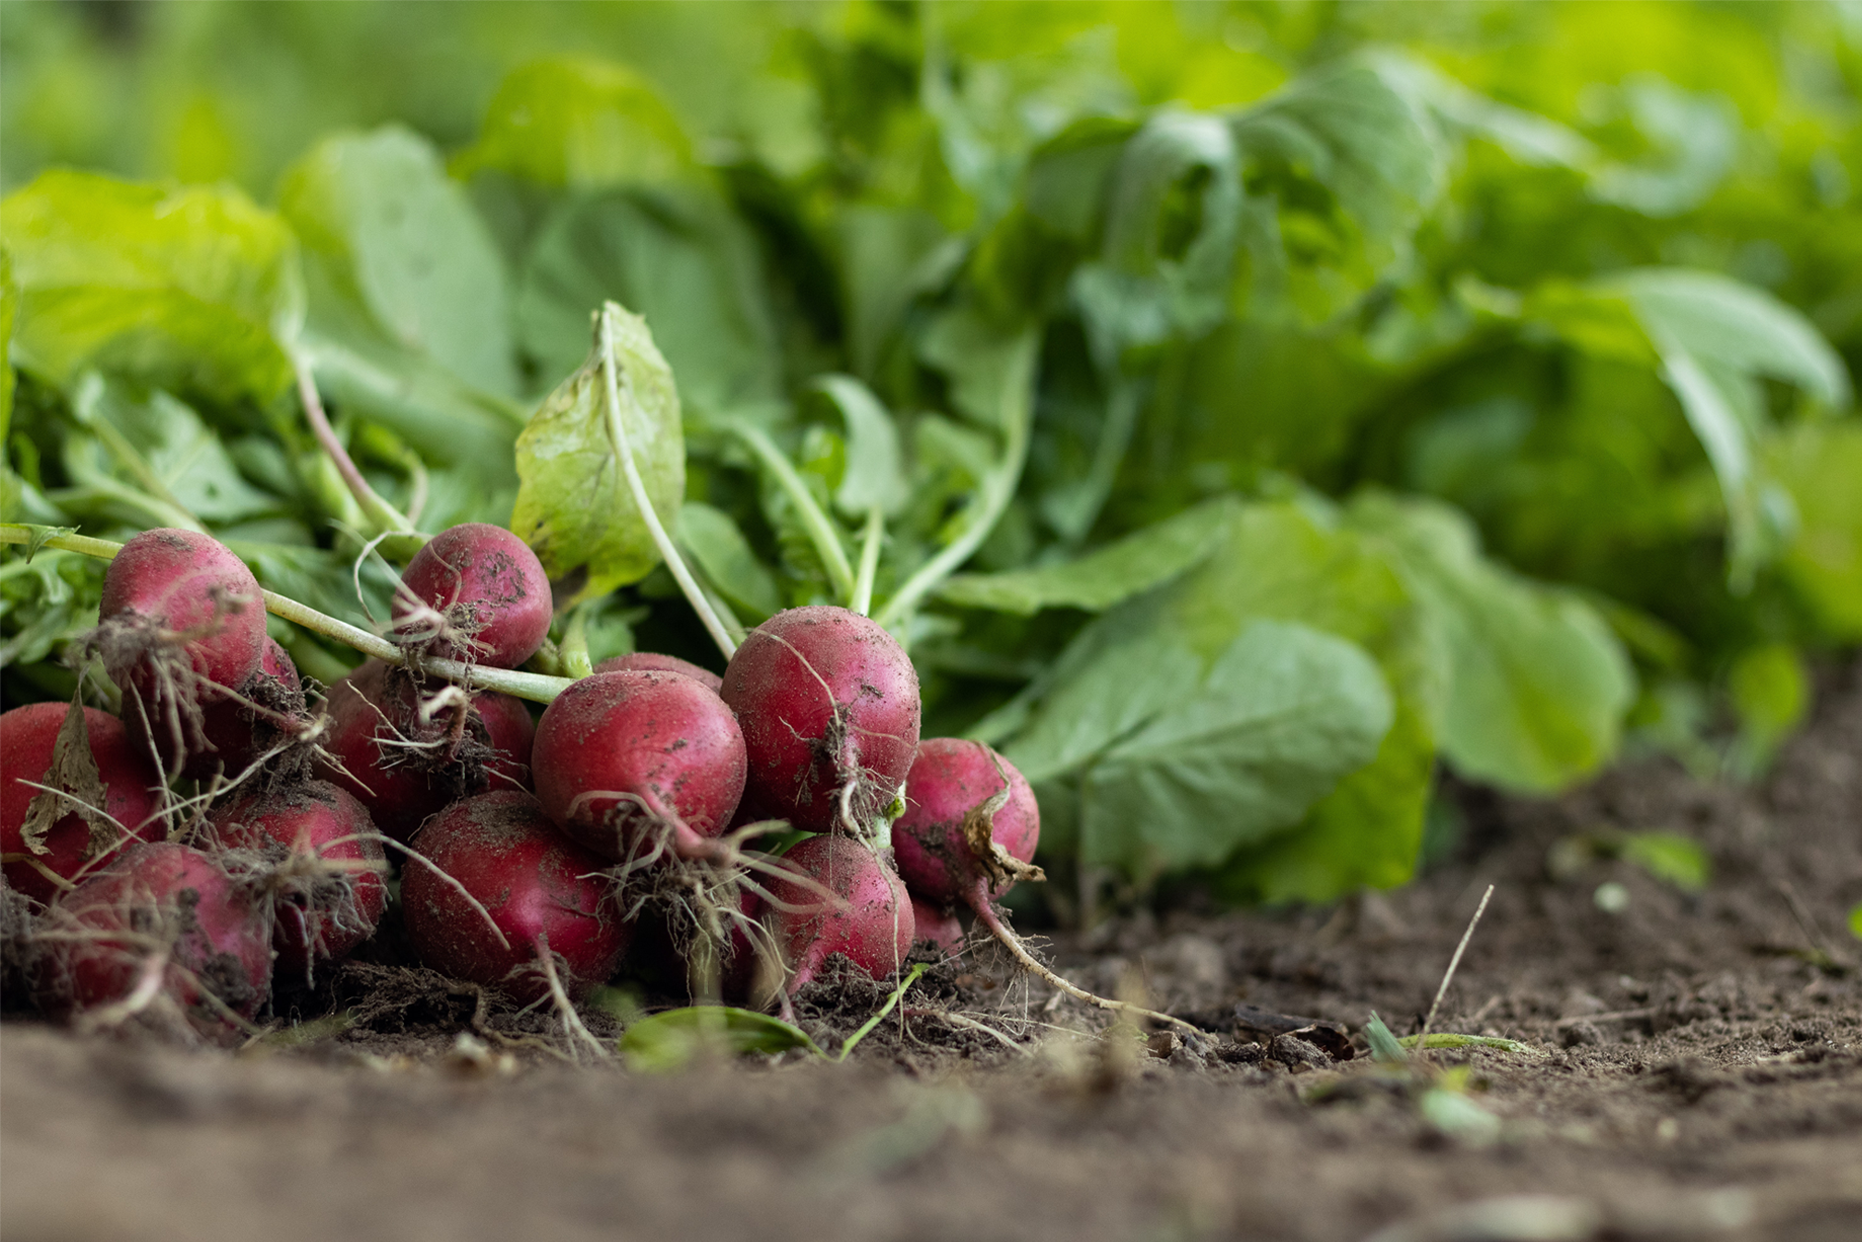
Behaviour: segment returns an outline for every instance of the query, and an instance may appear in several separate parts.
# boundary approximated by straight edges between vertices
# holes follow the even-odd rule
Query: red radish
[[[300,676],[290,656],[276,640],[266,638],[259,669],[238,688],[238,697],[214,697],[202,700],[195,748],[179,753],[175,749],[171,733],[158,727],[152,740],[164,763],[174,766],[178,761],[180,774],[199,780],[209,780],[217,771],[233,779],[268,752],[309,725],[307,703]],[[132,738],[146,749],[140,713],[125,721]]]
[[[983,742],[939,737],[921,742],[906,784],[906,812],[892,825],[892,843],[900,875],[913,895],[947,908],[960,902],[973,906],[1001,897],[1018,879],[1038,879],[1038,869],[1028,867],[1039,838],[1039,810],[1032,789],[1016,768]]]
[[[596,674],[575,682],[549,705],[539,723],[532,758],[539,800],[547,814],[580,844],[614,862],[641,859],[664,847],[680,858],[720,858],[725,855],[713,840],[729,826],[743,792],[746,763],[744,739],[737,720],[721,698],[693,678],[670,672],[623,671]]]
[[[596,674],[621,671],[653,671],[673,673],[693,678],[717,694],[722,687],[722,678],[709,670],[691,662],[669,655],[647,652],[635,652],[606,660],[595,666],[593,670]]]
[[[467,697],[451,687],[443,687],[424,697],[440,709],[422,721],[423,696],[410,673],[370,659],[331,688],[327,707],[329,727],[320,744],[342,765],[321,764],[317,775],[346,789],[361,801],[381,832],[406,842],[423,821],[457,799],[484,791],[528,789],[533,723],[521,700],[485,691]]]
[[[862,830],[877,822],[903,786],[919,739],[921,708],[917,675],[907,655],[887,631],[868,618],[837,606],[815,605],[780,612],[749,633],[726,669],[721,694],[742,723],[750,763],[744,811],[757,819],[787,818],[798,828],[811,831]]]
[[[43,904],[51,902],[62,889],[46,872],[70,882],[97,868],[131,840],[164,837],[162,780],[145,752],[132,746],[121,721],[99,710],[84,707],[71,722],[69,705],[39,702],[0,715],[0,853],[17,858],[2,867],[7,885]],[[103,813],[96,814],[30,785],[28,781],[60,789]],[[62,764],[58,754],[61,731],[72,730]]]
[[[792,876],[769,883],[772,909],[769,927],[794,972],[787,989],[792,993],[814,978],[831,954],[841,953],[859,969],[876,979],[892,974],[905,959],[916,936],[913,909],[901,880],[885,859],[853,839],[837,833],[805,839],[781,857]]]
[[[213,856],[181,844],[159,842],[136,844],[52,906],[36,941],[35,998],[50,1015],[113,1023],[147,1010],[160,1017],[180,1013],[199,1034],[222,1039],[238,1035],[238,1019],[251,1019],[269,997],[272,963],[270,905],[252,884],[233,878]]]
[[[1030,864],[1039,836],[1039,811],[1031,790],[1015,767],[983,743],[953,739],[929,739],[921,747],[906,789],[907,811],[892,827],[896,855],[916,898],[937,902],[960,901],[972,907],[978,921],[1026,968],[1066,994],[1100,1008],[1131,1012],[1198,1033],[1198,1028],[1178,1018],[1126,1002],[1100,997],[1072,984],[1034,957],[991,902],[1019,880],[1043,880],[1043,870]]]
[[[433,656],[515,669],[538,650],[547,634],[554,609],[548,578],[535,553],[515,533],[487,523],[466,523],[449,528],[432,538],[410,561],[401,578],[409,594],[398,596],[393,613],[402,639],[431,642],[428,650]]]
[[[544,947],[559,959],[562,986],[570,999],[578,999],[613,975],[633,931],[615,908],[602,861],[565,839],[550,823],[533,797],[522,792],[495,792],[457,802],[427,824],[415,843],[432,867],[411,859],[404,870],[401,895],[405,924],[424,963],[458,979],[501,988],[523,1002],[550,996],[547,975],[537,967]],[[481,914],[459,891],[461,887],[484,908]],[[448,875],[459,888],[434,875],[433,866]]]
[[[387,905],[386,860],[368,812],[350,794],[327,782],[312,781],[264,795],[248,797],[213,813],[212,822],[222,847],[264,854],[272,866],[264,881],[273,894],[274,926],[272,937],[280,979],[313,982],[314,967],[343,958],[373,933]]]
[[[171,767],[183,756],[206,747],[200,724],[201,705],[225,698],[224,690],[241,688],[259,669],[266,641],[263,595],[250,570],[225,546],[204,533],[160,527],[131,538],[111,562],[103,580],[96,645],[112,678],[125,690],[124,714],[141,716]]]
[[[915,939],[921,942],[929,942],[951,956],[960,955],[966,943],[965,931],[950,907],[933,905],[914,894],[910,899],[914,915]]]

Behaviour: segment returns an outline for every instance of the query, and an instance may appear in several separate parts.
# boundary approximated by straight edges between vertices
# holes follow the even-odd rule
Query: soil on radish
[[[1182,899],[1169,913],[1124,912],[1078,934],[1019,921],[1066,976],[1103,994],[1133,993],[1217,1027],[1212,1044],[1071,1042],[1049,1027],[1099,1028],[1108,1020],[1011,971],[1003,953],[978,940],[960,962],[933,965],[839,1067],[792,1052],[661,1076],[562,1064],[543,1045],[566,1051],[555,1016],[422,972],[390,931],[303,1001],[300,1018],[347,1010],[348,1029],[238,1057],[135,1039],[80,1038],[9,1012],[0,1069],[0,1234],[22,1237],[377,1237],[412,1228],[444,1237],[754,1236],[761,1239],[1100,1238],[1343,1239],[1532,1236],[1588,1238],[1851,1239],[1862,1208],[1862,947],[1842,921],[1862,897],[1862,662],[1826,674],[1815,720],[1753,789],[1697,781],[1665,759],[1636,760],[1563,799],[1530,802],[1453,789],[1466,828],[1413,887],[1314,909],[1222,915]],[[1415,1031],[1482,889],[1498,887],[1435,1026],[1528,1041],[1537,1056],[1477,1048],[1437,1052],[1501,1128],[1446,1133],[1380,1077],[1359,1032],[1373,1009],[1400,1035]],[[797,1021],[824,1046],[837,1049],[891,993],[830,964],[795,999]],[[1691,895],[1594,845],[1647,829],[1690,836],[1713,858],[1713,882]],[[1339,1063],[1306,1040],[1246,1026],[1236,1004],[1347,1025],[1358,1055]],[[598,1036],[615,1028],[594,1005],[585,1018]]]

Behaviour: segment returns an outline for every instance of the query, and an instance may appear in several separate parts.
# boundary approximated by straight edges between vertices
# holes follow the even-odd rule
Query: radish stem
[[[310,366],[301,358],[293,358],[301,401],[314,435],[365,512],[391,537],[397,557],[409,556],[428,540],[415,531],[413,522],[377,493],[362,474],[335,433],[321,401]]]
[[[869,513],[864,535],[858,572],[849,608],[862,616],[870,614],[873,590],[883,533],[884,520],[882,511],[876,505]]]
[[[637,466],[622,416],[613,335],[613,316],[617,309],[609,302],[601,310],[600,335],[608,426],[623,472],[636,505],[662,558],[688,600],[727,660],[735,653],[736,646],[707,597],[689,571],[654,509]]]
[[[836,591],[850,598],[854,592],[854,573],[838,534],[832,524],[788,459],[766,433],[756,426],[740,420],[732,420],[725,425],[745,443],[768,470],[796,508]]]

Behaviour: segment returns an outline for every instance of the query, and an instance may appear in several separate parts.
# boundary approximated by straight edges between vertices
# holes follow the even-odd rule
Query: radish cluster
[[[507,530],[472,523],[436,535],[406,566],[389,637],[405,653],[394,661],[370,659],[322,693],[315,713],[289,655],[265,634],[263,592],[232,551],[195,531],[151,530],[127,544],[109,569],[93,648],[124,695],[122,720],[93,709],[41,703],[0,715],[0,819],[6,884],[33,912],[27,980],[45,1010],[102,1026],[148,1015],[216,1040],[244,1037],[276,989],[309,988],[395,916],[426,966],[528,1003],[569,1007],[623,971],[699,997],[783,1004],[836,957],[876,979],[895,973],[920,936],[953,955],[963,947],[959,906],[997,927],[991,902],[1030,868],[1039,819],[1025,780],[980,743],[920,739],[920,691],[910,659],[882,626],[846,609],[812,605],[779,613],[748,634],[721,676],[675,657],[641,652],[608,660],[561,692],[536,719],[523,701],[471,687],[472,669],[517,666],[540,649],[551,621],[550,585],[535,554]],[[810,834],[783,854],[760,849],[765,834],[789,828]],[[467,666],[465,685],[435,673],[440,659]],[[391,877],[399,868],[399,905],[390,909]]]

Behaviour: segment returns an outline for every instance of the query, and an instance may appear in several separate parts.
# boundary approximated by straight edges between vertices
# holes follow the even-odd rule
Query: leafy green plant
[[[1522,794],[1555,793],[1611,762],[1628,739],[1744,780],[1759,775],[1808,709],[1808,654],[1862,638],[1862,433],[1847,412],[1862,341],[1860,38],[1830,10],[1500,6],[1469,26],[1447,10],[986,5],[746,7],[729,22],[643,5],[524,23],[477,5],[442,32],[405,7],[320,12],[321,39],[295,38],[293,6],[214,5],[182,43],[152,9],[145,40],[114,51],[61,7],[30,6],[9,23],[0,216],[1,518],[116,538],[156,524],[210,528],[282,599],[365,628],[386,618],[393,560],[431,531],[468,519],[509,524],[537,548],[556,583],[559,622],[529,692],[639,643],[698,658],[784,606],[831,601],[869,611],[907,644],[922,676],[928,730],[990,739],[1038,785],[1047,860],[1115,870],[1137,886],[1184,874],[1229,900],[1320,900],[1413,875],[1438,768]],[[10,703],[72,691],[60,655],[91,621],[97,573],[57,542],[0,568],[0,682]],[[124,57],[168,72],[84,96],[97,111],[80,125],[44,103]],[[276,631],[316,676],[339,676],[354,654],[281,622]],[[406,66],[365,50],[389,45],[454,66],[413,94]],[[1643,865],[1680,883],[1684,867],[1648,841]],[[230,77],[215,58],[228,47],[269,70]]]

